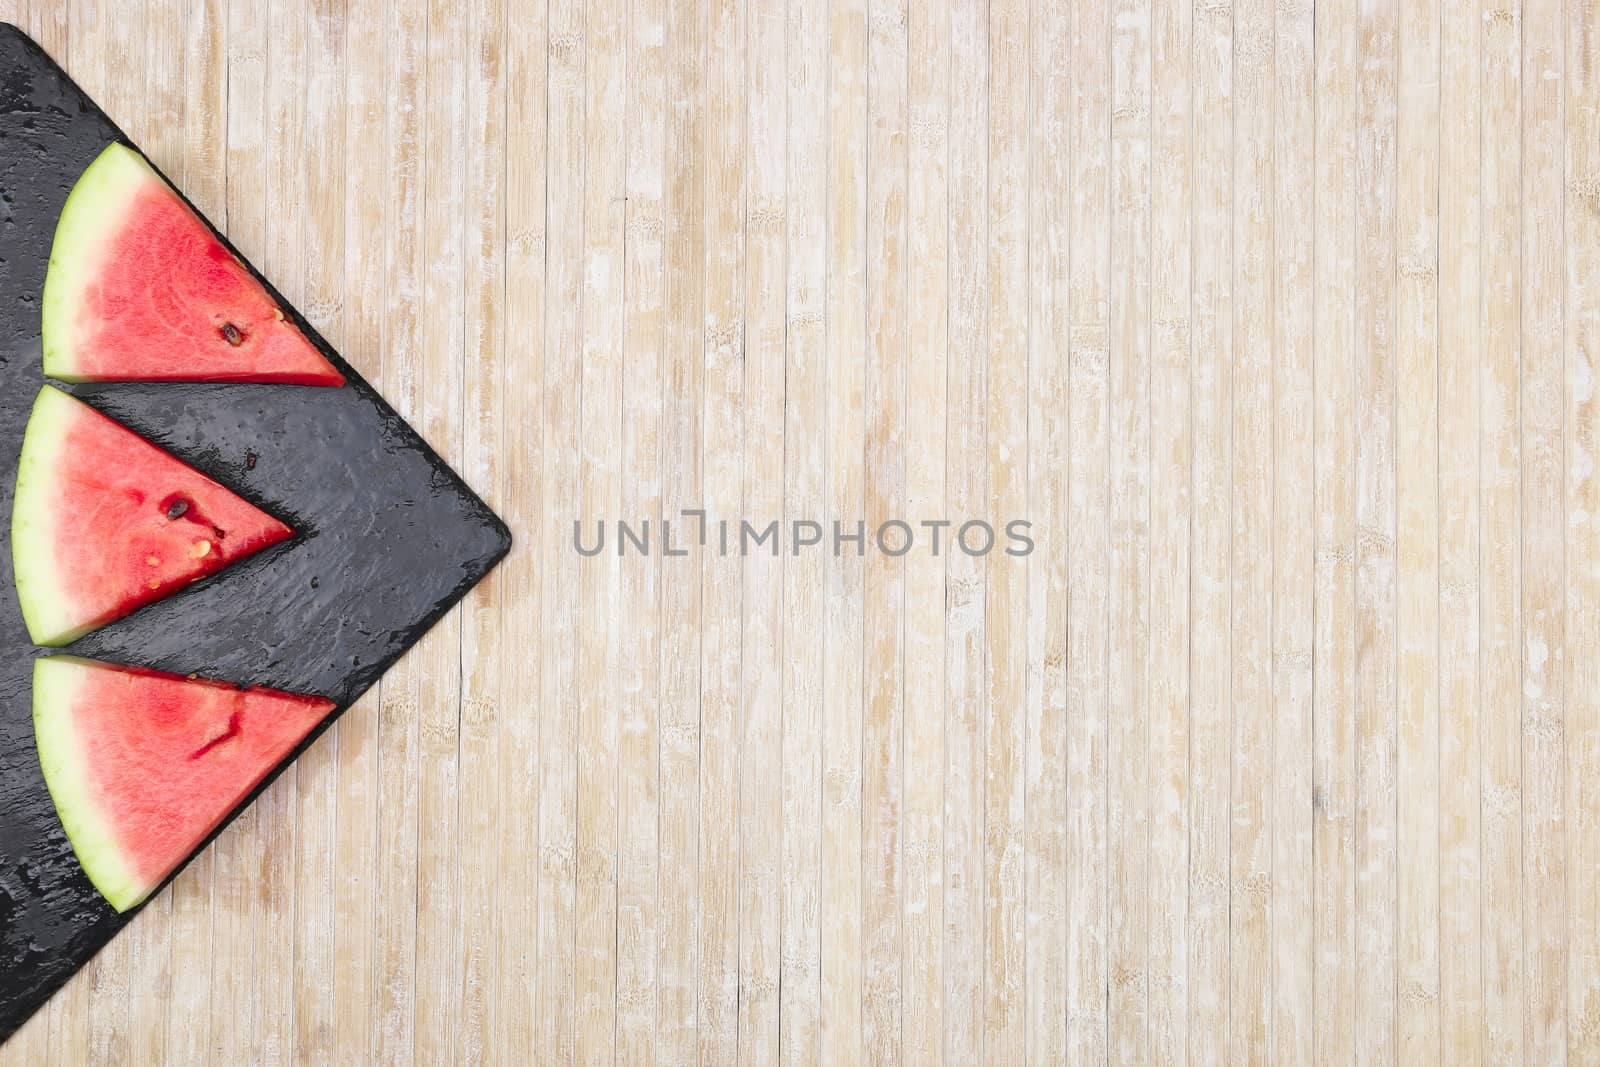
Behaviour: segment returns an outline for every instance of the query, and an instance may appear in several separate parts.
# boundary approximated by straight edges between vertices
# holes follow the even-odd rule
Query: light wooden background
[[[1600,1063],[1600,398],[1600,0],[1198,1],[913,0],[317,0],[0,0],[515,526],[517,553],[0,1053],[9,1065],[948,1063]],[[700,504],[716,518],[1032,518],[1033,556],[580,558],[571,521],[657,516]]]

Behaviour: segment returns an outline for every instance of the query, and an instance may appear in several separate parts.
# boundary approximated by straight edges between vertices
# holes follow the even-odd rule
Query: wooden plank
[[[1067,990],[1069,910],[1067,874],[1067,731],[1068,559],[1067,490],[1071,440],[1068,413],[1068,353],[1071,334],[1069,256],[1064,230],[1071,213],[1070,37],[1067,7],[1047,3],[1034,8],[1031,27],[1030,132],[1028,356],[1030,387],[1028,414],[1028,514],[1036,547],[1027,561],[1029,584],[1029,678],[1025,799],[1026,923],[1026,1055],[1031,1065],[1059,1064],[1067,1056]],[[908,763],[908,781],[917,778]]]
[[[506,189],[506,11],[500,0],[476,0],[466,8],[465,79],[463,229],[463,325],[462,473],[490,506],[503,513],[508,489],[501,480],[508,417],[500,375],[507,360],[505,324]],[[454,1055],[461,1062],[480,1063],[492,1056],[500,1024],[495,996],[501,894],[496,846],[502,810],[517,802],[501,785],[502,718],[506,695],[501,687],[501,659],[521,654],[519,647],[502,645],[504,618],[500,571],[496,570],[469,593],[461,612],[461,672],[458,836],[459,1018]]]
[[[1564,85],[1565,330],[1566,408],[1565,485],[1566,555],[1566,794],[1569,823],[1565,857],[1568,882],[1568,952],[1567,1053],[1570,1063],[1600,1064],[1600,799],[1596,793],[1596,769],[1600,767],[1600,614],[1594,611],[1600,578],[1593,561],[1600,558],[1600,528],[1593,519],[1600,510],[1600,485],[1595,478],[1595,459],[1600,443],[1600,406],[1595,397],[1596,362],[1600,357],[1600,34],[1579,31],[1600,24],[1600,7],[1591,0],[1573,0],[1566,7]]]
[[[739,955],[738,1062],[768,1064],[779,1062],[781,1023],[779,989],[782,972],[780,885],[783,850],[783,672],[786,636],[783,597],[784,403],[787,284],[786,111],[785,14],[758,4],[746,4],[747,59],[745,248],[743,421],[740,429],[744,459],[741,521],[762,529],[777,520],[770,549],[746,541],[742,524],[739,546],[743,569],[739,797]]]
[[[1198,1065],[1225,1062],[1230,1044],[1229,896],[1230,637],[1229,614],[1231,484],[1229,458],[1232,327],[1232,88],[1233,24],[1231,5],[1197,5],[1194,17],[1193,100],[1194,116],[1192,328],[1193,334],[1191,392],[1193,491],[1190,642],[1191,743],[1189,932],[1190,1060]]]
[[[944,965],[944,792],[946,709],[946,555],[933,553],[928,522],[942,521],[948,513],[946,488],[948,393],[949,194],[950,6],[943,0],[907,5],[907,241],[908,299],[905,312],[908,331],[905,407],[905,519],[916,524],[917,546],[907,557],[905,580],[902,961],[902,1062],[936,1064],[942,1061],[945,1008]],[[800,438],[799,426],[787,437]]]
[[[702,1062],[736,1062],[739,991],[739,850],[740,685],[743,645],[741,628],[742,574],[736,547],[730,551],[729,528],[737,532],[743,486],[744,240],[745,183],[744,68],[745,13],[742,0],[711,0],[707,26],[707,48],[703,70],[706,93],[704,259],[705,282],[701,357],[704,369],[702,409],[700,506],[705,510],[699,556],[704,633],[701,647],[699,915],[699,1047]]]
[[[829,65],[827,78],[826,235],[827,438],[825,519],[835,555],[828,568],[825,613],[821,932],[821,1062],[846,1067],[862,1061],[863,985],[862,731],[865,701],[862,542],[842,542],[840,535],[853,537],[864,516],[863,460],[866,444],[864,345],[867,337],[866,258],[868,20],[865,0],[837,0],[829,5]]]
[[[550,553],[541,596],[547,622],[541,637],[539,852],[538,987],[536,1062],[566,1062],[576,1055],[577,816],[579,679],[575,653],[580,637],[578,621],[582,561],[573,544],[571,524],[581,514],[581,429],[584,160],[584,66],[587,54],[582,4],[575,0],[550,4],[547,97],[547,218],[555,221],[546,243],[545,392],[544,482],[546,495],[543,542]]]
[[[1480,189],[1481,18],[1447,18],[1440,22],[1439,207],[1438,437],[1439,458],[1439,788],[1439,979],[1441,1050],[1448,1062],[1472,1066],[1482,1062],[1483,976],[1481,934],[1479,593],[1480,473],[1479,419],[1481,367]]]
[[[1565,722],[1565,409],[1564,298],[1566,294],[1563,9],[1559,0],[1526,0],[1522,14],[1522,154],[1520,198],[1522,207],[1521,402],[1522,582],[1521,699],[1523,942],[1525,1056],[1532,1062],[1565,1063],[1568,1053],[1568,901]]]
[[[1439,107],[1439,11],[1430,0],[1414,0],[1401,6],[1398,44],[1400,87],[1397,145],[1396,284],[1396,377],[1407,386],[1396,391],[1396,635],[1398,644],[1397,863],[1398,890],[1397,1037],[1399,1060],[1409,1063],[1438,1063],[1442,1054],[1439,1008],[1439,563],[1438,266],[1438,157],[1435,149]]]
[[[1390,6],[1369,0],[1361,5],[1356,86],[1357,141],[1355,381],[1356,459],[1356,808],[1354,821],[1356,869],[1356,1048],[1358,1061],[1387,1060],[1396,1057],[1397,974],[1396,785],[1397,644],[1395,628],[1395,444],[1395,332],[1397,265],[1396,198],[1397,12]]]
[[[984,792],[985,979],[984,1058],[997,1063],[1021,1061],[1025,1050],[1024,785],[1025,781],[1027,569],[1010,551],[1002,527],[1027,510],[1027,285],[1027,227],[1029,95],[1028,6],[1024,0],[998,0],[989,5],[988,278],[986,319],[988,371],[986,396],[987,502],[981,513],[993,529],[969,534],[963,545],[983,545],[992,533],[993,545],[979,560],[987,572],[985,665],[988,713],[985,731]],[[964,515],[960,533],[978,515]]]
[[[1272,682],[1272,985],[1271,1054],[1276,1063],[1314,1063],[1314,1023],[1318,1009],[1315,982],[1314,766],[1313,695],[1316,526],[1314,412],[1316,160],[1315,31],[1313,6],[1303,4],[1278,7],[1274,31],[1273,236],[1274,323]]]
[[[337,795],[332,896],[333,917],[331,1061],[341,1067],[356,1067],[373,1061],[379,991],[376,887],[380,869],[379,812],[382,683],[341,716],[332,730],[337,756]],[[344,181],[341,299],[343,336],[340,350],[370,382],[384,381],[386,360],[384,349],[387,263],[361,236],[384,232],[386,198],[372,193],[385,188],[387,159],[385,27],[381,0],[356,0],[345,5],[343,159]],[[336,284],[331,263],[312,277]]]
[[[315,330],[341,351],[345,343],[342,312],[345,287],[344,232],[347,172],[344,139],[345,26],[343,2],[320,0],[302,14],[304,61],[302,146],[295,159],[282,162],[303,191],[300,204],[282,204],[284,224],[299,226],[302,242],[299,292],[295,302]],[[328,1063],[334,1058],[336,873],[340,800],[338,728],[320,738],[297,762],[296,861],[294,876],[294,954],[292,970],[284,976],[292,985],[294,1025],[293,1063]]]
[[[657,1018],[657,944],[661,905],[656,892],[659,880],[660,720],[661,641],[664,624],[660,610],[663,428],[663,199],[666,112],[664,60],[665,12],[664,0],[637,0],[629,12],[626,101],[628,117],[623,298],[625,302],[621,516],[647,525],[655,539],[650,552],[625,554],[622,563],[622,619],[632,648],[619,665],[623,695],[619,738],[617,934],[617,1062],[646,1065],[655,1062]]]
[[[667,9],[667,112],[664,217],[664,329],[662,537],[664,558],[669,530],[676,530],[675,553],[695,552],[693,520],[682,513],[701,504],[702,345],[705,273],[704,187],[699,165],[704,156],[705,92],[701,77],[705,35],[702,4],[670,4]],[[698,567],[680,558],[662,559],[662,608],[663,630],[661,696],[660,900],[662,905],[658,975],[658,1057],[666,1063],[698,1062],[697,898],[700,813],[698,803],[702,618]]]
[[[578,517],[588,526],[621,518],[621,435],[616,432],[623,418],[624,264],[626,157],[624,127],[613,118],[625,105],[626,15],[621,0],[592,0],[584,14],[581,198],[581,362],[579,430],[581,457]],[[581,560],[578,611],[576,922],[575,1055],[581,1063],[612,1061],[615,1053],[618,790],[619,641],[621,637],[621,560],[616,548]]]
[[[1150,298],[1151,208],[1151,12],[1148,0],[1119,0],[1111,6],[1110,188],[1109,247],[1108,425],[1109,503],[1105,521],[1110,549],[1107,601],[1110,623],[1107,635],[1107,929],[1106,933],[1107,1051],[1111,1063],[1131,1065],[1146,1062],[1149,987],[1148,920],[1149,791],[1145,771],[1148,762],[1151,544],[1151,379]]]
[[[865,652],[862,790],[863,923],[860,948],[863,970],[863,1055],[870,1064],[894,1064],[902,1059],[902,898],[903,746],[905,712],[905,561],[882,547],[901,545],[904,533],[884,530],[885,522],[904,521],[905,503],[908,272],[906,219],[908,94],[907,8],[901,0],[868,0],[868,132],[866,144],[866,380],[865,521],[870,539],[864,577],[863,624]]]
[[[1313,980],[1320,1008],[1312,1039],[1317,1063],[1349,1063],[1355,1055],[1354,856],[1353,821],[1355,804],[1354,727],[1355,434],[1352,413],[1354,403],[1355,157],[1356,8],[1348,2],[1319,5],[1316,12],[1317,86],[1314,392],[1316,537],[1316,585],[1314,594],[1313,793],[1313,844],[1316,958]]]
[[[1073,5],[1068,28],[1071,42],[1069,100],[1071,208],[1068,217],[1069,404],[1067,694],[1067,913],[1070,917],[1067,947],[1067,1053],[1070,1061],[1102,1061],[1107,1055],[1107,959],[1109,846],[1106,838],[1109,785],[1107,771],[1109,629],[1108,564],[1111,556],[1108,418],[1110,263],[1110,229],[1105,218],[1110,201],[1111,99],[1111,20],[1104,5]]]
[[[1521,707],[1522,694],[1520,422],[1521,410],[1521,158],[1521,3],[1492,0],[1483,7],[1481,157],[1482,326],[1480,471],[1482,480],[1480,549],[1482,653],[1480,665],[1482,900],[1480,940],[1483,947],[1484,999],[1481,1038],[1485,1063],[1522,1062],[1524,1054]]]
[[[374,925],[377,942],[374,1052],[379,1062],[405,1062],[415,1056],[418,862],[420,845],[418,767],[421,688],[420,654],[415,650],[385,676],[380,697],[377,792],[379,865]],[[382,392],[404,418],[420,416],[420,388],[416,358],[422,339],[420,297],[423,280],[422,205],[422,102],[425,53],[425,20],[414,5],[391,5],[386,26],[387,49],[384,250],[387,286],[384,310]]]
[[[945,612],[947,683],[944,852],[944,1062],[949,1065],[982,1063],[985,1013],[984,965],[986,933],[984,918],[984,725],[986,718],[986,572],[953,542],[960,524],[987,509],[987,446],[985,437],[987,348],[984,330],[988,283],[987,200],[988,22],[980,5],[951,5],[949,168],[949,258],[946,468],[947,517],[954,525],[945,530],[947,559]]]
[[[1270,933],[1275,902],[1270,833],[1272,817],[1272,610],[1274,485],[1273,440],[1274,211],[1273,99],[1275,94],[1273,5],[1263,0],[1235,0],[1232,46],[1233,136],[1230,419],[1231,579],[1228,589],[1231,665],[1228,706],[1231,735],[1228,909],[1230,1060],[1244,1063],[1267,1061],[1272,1013]]]
[[[1191,382],[1193,100],[1192,95],[1192,4],[1153,4],[1151,188],[1165,191],[1152,199],[1150,262],[1151,310],[1151,539],[1149,727],[1148,779],[1150,792],[1147,925],[1149,946],[1148,1053],[1154,1063],[1180,1063],[1188,1059],[1190,990],[1188,932],[1190,829],[1190,682],[1192,659],[1190,623],[1192,425]]]
[[[514,537],[514,550],[501,567],[500,588],[504,604],[542,603],[548,567],[566,542],[544,513],[549,500],[545,478],[546,383],[547,112],[546,75],[549,58],[548,8],[543,4],[507,2],[505,18],[505,243],[504,364],[499,375],[505,412],[503,482],[508,488],[502,513]],[[538,920],[543,890],[540,735],[544,715],[539,703],[554,665],[545,659],[541,616],[527,609],[503,612],[501,646],[514,651],[500,660],[499,779],[502,794],[497,843],[499,893],[494,995],[495,1042],[487,1060],[502,1063],[530,1062],[536,1059],[541,1000]]]
[[[825,424],[827,407],[826,262],[826,167],[827,5],[813,0],[790,0],[786,12],[787,127],[785,192],[787,228],[785,389],[784,394],[784,520],[791,539],[795,523],[826,521],[826,436],[808,430]],[[782,876],[780,890],[782,969],[779,988],[780,1062],[786,1067],[820,1064],[823,1020],[821,1013],[821,838],[823,803],[822,772],[826,577],[830,556],[816,547],[798,550],[791,546],[784,563],[783,768]]]
[[[464,6],[452,0],[433,0],[426,9],[421,146],[421,294],[424,308],[417,372],[419,391],[416,426],[447,462],[459,463],[462,452],[464,314],[462,222],[466,201],[464,162],[468,150],[464,55],[468,38]],[[455,608],[434,626],[413,653],[420,676],[418,738],[418,853],[416,889],[415,1037],[417,1058],[424,1062],[456,1062],[462,960],[458,906],[462,899],[457,863],[462,702],[462,608]]]

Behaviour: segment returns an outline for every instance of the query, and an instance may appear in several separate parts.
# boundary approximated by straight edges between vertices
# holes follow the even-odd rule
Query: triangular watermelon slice
[[[73,849],[90,880],[119,912],[137,905],[162,883],[335,706],[330,700],[106,664],[64,655],[36,660],[33,681],[33,722],[44,778]]]
[[[12,516],[12,551],[18,599],[31,637],[40,645],[62,645],[293,534],[290,528],[86,404],[48,385],[38,396],[24,436]]]
[[[338,386],[345,380],[273,301],[264,288],[136,150],[114,142],[87,168],[70,193],[59,220],[44,285],[42,307],[43,368],[48,376],[69,381],[163,381],[270,382]]]

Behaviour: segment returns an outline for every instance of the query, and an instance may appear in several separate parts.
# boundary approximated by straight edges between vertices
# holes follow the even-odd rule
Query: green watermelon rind
[[[41,768],[50,795],[77,859],[94,886],[119,913],[139,905],[155,887],[136,879],[113,834],[109,822],[96,803],[93,790],[86,777],[87,764],[81,748],[74,709],[83,671],[95,669],[92,663],[70,656],[50,656],[35,660],[33,679],[33,724]]]
[[[75,624],[70,600],[58,581],[54,535],[50,519],[56,483],[52,474],[61,459],[70,425],[79,414],[76,401],[48,384],[41,388],[26,428],[18,466],[12,516],[11,539],[15,584],[24,621],[35,644],[51,647],[69,644],[95,626]]]
[[[112,142],[84,171],[68,196],[57,225],[42,294],[42,325],[43,371],[47,377],[70,382],[90,380],[77,373],[77,341],[76,320],[89,281],[98,273],[108,237],[118,232],[123,218],[137,193],[151,181],[163,181],[138,152],[124,145]]]

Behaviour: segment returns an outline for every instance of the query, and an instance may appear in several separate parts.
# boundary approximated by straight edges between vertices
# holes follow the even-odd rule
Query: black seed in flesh
[[[169,519],[174,521],[180,519],[188,512],[190,505],[188,501],[180,498],[172,502],[166,510],[166,514]]]
[[[233,323],[229,322],[223,325],[221,329],[221,336],[232,346],[237,347],[242,344],[244,337],[243,333]]]

